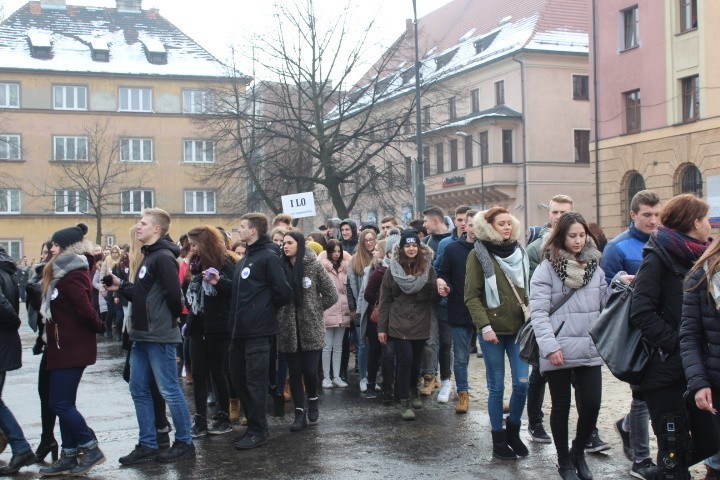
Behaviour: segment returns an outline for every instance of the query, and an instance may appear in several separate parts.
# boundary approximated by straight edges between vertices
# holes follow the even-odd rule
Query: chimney
[[[129,13],[141,13],[142,9],[141,10],[142,4],[142,0],[116,0],[116,6],[118,12]]]
[[[42,8],[51,9],[66,9],[66,0],[41,0],[40,2],[42,6]]]

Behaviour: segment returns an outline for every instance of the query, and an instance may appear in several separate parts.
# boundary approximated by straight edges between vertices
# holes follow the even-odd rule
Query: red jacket
[[[78,269],[69,272],[59,280],[56,286],[57,294],[53,293],[50,307],[52,319],[48,321],[46,329],[47,335],[47,370],[82,367],[96,363],[97,350],[96,335],[104,330],[104,326],[92,304],[92,286],[88,270]]]

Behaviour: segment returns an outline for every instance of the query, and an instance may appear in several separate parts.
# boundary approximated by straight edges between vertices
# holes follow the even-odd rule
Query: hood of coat
[[[340,223],[339,228],[346,224],[350,226],[352,231],[352,236],[350,240],[344,240],[341,233],[338,234],[338,238],[346,242],[353,243],[358,241],[358,228],[356,223],[353,219],[346,218]]]
[[[484,218],[486,211],[479,211],[474,218],[474,227],[476,238],[480,240],[495,243],[501,243],[504,241],[500,233],[495,230]],[[512,225],[512,233],[508,241],[513,242],[518,240],[520,236],[520,221],[510,213]]]
[[[142,250],[145,255],[147,255],[157,250],[166,249],[170,250],[173,254],[173,256],[178,257],[180,253],[180,248],[167,237],[163,237],[151,245],[146,245],[142,247]]]
[[[6,253],[4,249],[0,249],[0,269],[6,272],[11,276],[15,274],[17,268],[15,263],[11,257]]]
[[[323,257],[317,257],[317,261],[319,261],[322,265],[329,273],[333,273],[334,268],[330,260],[329,260],[326,255]],[[347,273],[349,264],[349,260],[344,256],[342,262],[341,260],[340,266],[338,270],[337,269],[338,273]]]

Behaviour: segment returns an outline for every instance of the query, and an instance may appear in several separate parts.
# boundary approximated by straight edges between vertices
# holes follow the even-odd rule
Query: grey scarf
[[[484,287],[487,306],[489,309],[500,307],[500,301],[495,270],[492,262],[491,255],[485,246],[481,241],[476,240],[474,244],[474,251],[483,271],[484,277]],[[515,286],[528,290],[529,266],[524,250],[518,246],[510,256],[504,258],[493,255],[496,259],[500,267]]]
[[[196,278],[192,280],[188,288],[186,296],[187,301],[194,315],[204,311],[205,301],[205,296],[216,296],[217,294],[216,288],[203,276],[199,274],[202,278],[202,281]]]
[[[393,258],[388,261],[390,273],[392,274],[395,281],[403,292],[406,294],[412,294],[420,291],[427,282],[430,267],[428,264],[423,273],[417,276],[406,274],[402,266]]]
[[[40,313],[48,322],[52,318],[50,305],[57,283],[68,273],[74,270],[83,269],[88,270],[89,266],[88,260],[85,256],[71,253],[66,253],[58,256],[54,261],[52,265],[52,269],[53,277],[43,297]]]

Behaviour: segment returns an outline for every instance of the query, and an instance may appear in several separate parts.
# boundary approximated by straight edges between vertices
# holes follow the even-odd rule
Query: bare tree
[[[298,0],[277,5],[277,26],[273,36],[255,40],[252,50],[259,71],[264,72],[273,81],[257,82],[245,94],[242,87],[248,80],[231,67],[232,73],[222,87],[213,93],[214,112],[197,117],[198,125],[220,145],[214,168],[201,172],[206,181],[213,181],[225,187],[225,198],[241,199],[237,208],[250,208],[261,204],[274,213],[281,211],[280,194],[312,190],[325,192],[339,217],[346,217],[364,196],[372,196],[375,202],[395,205],[399,193],[409,193],[409,182],[405,181],[405,161],[398,162],[398,153],[393,144],[406,140],[414,105],[412,96],[390,109],[383,96],[388,80],[389,62],[396,50],[392,46],[373,67],[362,87],[347,91],[342,88],[352,83],[351,79],[367,69],[363,56],[370,48],[368,35],[374,27],[372,21],[359,37],[351,34],[359,29],[352,21],[349,7],[330,23],[318,21],[312,0]]]

